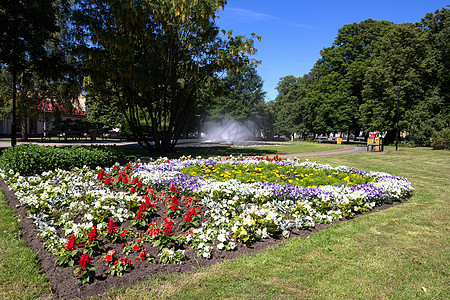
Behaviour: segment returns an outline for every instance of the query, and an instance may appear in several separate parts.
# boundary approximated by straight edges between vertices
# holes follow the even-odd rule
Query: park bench
[[[366,142],[364,137],[357,137],[353,140],[351,140],[347,143],[354,144],[357,146],[359,146],[363,147],[367,145],[367,142]]]
[[[123,140],[127,140],[128,137],[122,133],[120,132],[106,132],[108,133],[103,133],[101,136],[103,140],[112,139],[118,139],[122,141]]]
[[[384,150],[384,146],[382,140],[380,139],[374,141],[374,140],[369,138],[367,144],[367,151],[369,151],[369,148],[371,152],[376,151],[383,152]]]
[[[322,142],[327,142],[329,140],[327,136],[318,136],[314,141],[319,143]]]

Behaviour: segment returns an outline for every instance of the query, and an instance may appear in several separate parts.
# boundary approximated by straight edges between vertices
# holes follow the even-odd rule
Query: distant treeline
[[[273,133],[281,135],[315,133],[348,132],[357,134],[361,131],[387,131],[389,140],[394,139],[398,111],[399,131],[407,131],[417,145],[428,145],[432,133],[450,127],[450,9],[444,8],[433,13],[429,13],[418,23],[395,24],[387,21],[376,21],[371,19],[343,26],[339,31],[334,43],[321,51],[321,57],[316,63],[310,73],[298,78],[291,75],[281,78],[277,88],[279,93],[275,100],[268,103],[268,110],[273,119]]]

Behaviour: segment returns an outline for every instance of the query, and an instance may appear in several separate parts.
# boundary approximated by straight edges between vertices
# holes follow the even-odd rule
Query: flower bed
[[[125,166],[114,165],[110,168],[93,170],[86,168],[45,172],[39,175],[23,177],[13,172],[1,172],[1,177],[14,191],[21,204],[27,208],[28,214],[38,227],[46,249],[55,255],[58,266],[72,268],[75,276],[83,283],[92,282],[99,276],[121,276],[133,270],[139,264],[180,264],[195,258],[185,254],[190,251],[201,259],[208,259],[222,251],[232,251],[241,245],[252,247],[255,242],[271,237],[279,238],[288,236],[292,231],[312,228],[321,223],[327,223],[351,217],[360,212],[369,211],[377,206],[406,198],[411,195],[413,188],[407,179],[384,173],[358,170],[342,166],[334,168],[330,166],[295,159],[283,160],[276,157],[196,159],[187,157],[176,160],[160,159],[147,163],[129,163]],[[93,265],[102,263],[101,271]]]

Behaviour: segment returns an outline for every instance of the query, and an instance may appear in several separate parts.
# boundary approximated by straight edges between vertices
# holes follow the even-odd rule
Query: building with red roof
[[[42,101],[37,108],[38,112],[36,116],[31,117],[26,119],[26,130],[27,136],[33,136],[44,137],[46,133],[51,132],[54,128],[54,123],[56,119],[63,121],[69,119],[73,121],[77,120],[86,121],[85,96],[80,95],[77,103],[73,105],[72,109],[68,109],[59,102],[48,99]],[[12,117],[0,121],[0,135],[7,136],[11,136]],[[18,122],[17,132],[19,137],[22,130],[22,124]]]

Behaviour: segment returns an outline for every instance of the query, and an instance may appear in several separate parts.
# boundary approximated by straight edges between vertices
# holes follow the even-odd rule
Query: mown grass
[[[0,299],[34,299],[48,296],[50,285],[43,275],[39,272],[38,264],[36,259],[37,255],[30,249],[20,237],[19,218],[8,208],[4,194],[0,192],[0,287]]]
[[[181,146],[175,148],[174,152],[166,156],[169,158],[178,158],[178,157],[191,155],[193,157],[201,156],[202,157],[225,156],[231,155],[236,156],[241,155],[246,156],[277,155],[297,153],[304,153],[337,150],[341,149],[345,146],[341,145],[318,143],[305,142],[299,141],[301,142],[295,142],[280,146],[269,146],[247,147],[230,147],[222,146],[200,147],[185,147]],[[143,159],[160,156],[158,154],[152,153],[145,149],[127,148],[123,148],[123,150],[128,157],[137,157]]]
[[[161,276],[125,289],[111,290],[105,297],[109,299],[158,299],[163,298],[186,299],[215,299],[219,298],[240,299],[284,299],[300,298],[313,299],[448,299],[450,295],[449,286],[450,253],[449,224],[450,189],[448,185],[450,176],[450,151],[434,151],[427,148],[401,149],[396,153],[392,147],[388,147],[385,153],[363,153],[305,157],[312,161],[348,166],[369,170],[382,171],[409,178],[416,189],[413,198],[404,204],[382,211],[362,216],[350,221],[333,225],[305,239],[292,240],[253,256],[242,256],[234,261],[227,261],[206,269],[194,270],[188,274]],[[9,264],[1,264],[0,275],[3,290],[14,289],[15,295],[38,295],[49,287],[43,279],[35,280],[31,275],[23,279],[23,284],[19,286],[3,279],[23,268],[33,269],[32,275],[37,273],[36,262],[30,261],[23,267],[13,267]],[[0,221],[0,228],[6,228],[9,218],[5,218],[2,210]],[[7,238],[17,243],[21,243],[16,234]],[[6,257],[0,251],[0,262],[15,256]],[[16,247],[11,244],[2,251],[13,251],[8,247]]]

